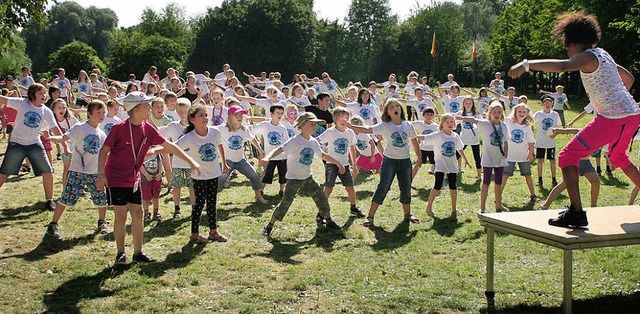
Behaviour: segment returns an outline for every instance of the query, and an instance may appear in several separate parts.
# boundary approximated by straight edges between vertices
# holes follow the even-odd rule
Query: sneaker
[[[58,227],[57,223],[53,223],[53,222],[47,225],[46,235],[50,236],[57,239],[60,239],[61,237]]]
[[[56,206],[56,203],[52,200],[47,200],[46,203],[46,209],[51,210],[55,210]]]
[[[224,235],[218,231],[214,231],[216,232],[210,232],[208,238],[209,241],[216,242],[227,242],[228,240],[228,238]]]
[[[588,224],[587,216],[585,211],[575,211],[570,208],[570,209],[560,212],[558,218],[550,219],[548,220],[549,225],[561,227],[586,227]]]
[[[270,236],[271,233],[273,229],[273,225],[268,224],[264,227],[263,228],[261,234],[264,236]]]
[[[543,185],[543,180],[542,179],[538,179],[538,183],[535,185],[538,186],[542,187]]]
[[[596,172],[598,176],[602,176],[602,170],[601,169],[597,169]]]
[[[284,191],[279,191],[279,196],[282,197],[284,196]]]
[[[151,214],[148,212],[144,214],[144,218],[143,218],[145,223],[150,222],[152,221]]]
[[[317,223],[320,224],[325,224],[326,222],[323,215],[321,213],[317,213],[316,218],[315,218]]]
[[[59,160],[61,160],[61,154],[59,153],[56,154],[56,159]]]
[[[133,255],[132,260],[136,262],[147,263],[154,263],[157,261],[154,259],[149,257],[143,253],[141,252],[142,253],[135,254]]]
[[[230,188],[230,182],[229,181],[225,181],[224,184],[224,188]]]
[[[106,221],[102,220],[98,220],[98,231],[99,233],[104,235],[109,233],[108,223]]]
[[[153,221],[154,220],[158,222],[162,222],[163,220],[162,216],[158,213],[155,213],[153,217]]]
[[[174,220],[178,220],[182,218],[181,213],[182,212],[177,211],[173,213],[173,218]]]
[[[612,176],[612,170],[611,169],[607,169],[606,171],[606,175],[608,176]]]
[[[325,219],[325,224],[326,228],[335,231],[343,231],[342,227],[341,227],[335,223],[332,219]]]
[[[124,265],[127,263],[127,259],[126,254],[125,252],[119,252],[116,257],[115,262],[116,265]]]
[[[350,210],[351,214],[359,218],[364,218],[366,215],[357,207],[352,207]]]
[[[557,180],[554,178],[553,177],[552,182],[553,187],[557,186],[558,184]]]

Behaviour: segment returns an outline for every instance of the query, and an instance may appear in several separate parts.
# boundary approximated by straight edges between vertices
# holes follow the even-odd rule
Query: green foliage
[[[0,45],[3,46],[7,44],[16,44],[14,35],[19,28],[30,28],[36,25],[40,25],[44,23],[46,16],[46,6],[48,2],[47,0],[10,0],[0,2]]]
[[[34,71],[39,72],[47,70],[49,63],[47,59],[50,54],[66,44],[76,41],[83,42],[91,46],[97,51],[97,55],[102,58],[106,57],[111,40],[111,36],[117,24],[118,19],[114,11],[91,6],[85,9],[76,2],[70,1],[54,5],[50,10],[45,25],[38,25],[34,20],[29,24],[29,28],[22,30],[27,45],[26,51],[33,61]]]
[[[322,19],[316,23],[315,32],[315,57],[308,73],[313,73],[317,74],[325,71],[329,73],[335,80],[342,81],[354,80],[353,69],[353,62],[347,56],[346,51],[352,48],[348,29],[337,21],[330,21]]]
[[[19,36],[13,36],[10,40],[13,44],[8,42],[0,46],[0,77],[4,77],[9,74],[15,77],[22,74],[21,69],[24,66],[31,67],[31,61],[25,52],[25,47],[26,45],[23,39]]]
[[[81,69],[89,72],[95,68],[100,69],[103,74],[107,76],[107,68],[103,62],[98,56],[96,51],[90,46],[82,42],[78,42],[76,41],[63,46],[49,56],[50,67],[52,73],[55,73],[57,68],[65,68],[67,75],[70,79],[76,79]]]

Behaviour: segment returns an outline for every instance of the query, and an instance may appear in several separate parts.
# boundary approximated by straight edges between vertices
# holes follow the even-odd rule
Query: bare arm
[[[326,161],[334,164],[338,166],[339,170],[338,172],[341,174],[344,174],[346,170],[342,164],[340,163],[335,159],[327,154],[323,152],[321,158]]]
[[[259,165],[264,167],[269,161],[269,160],[278,155],[284,152],[283,148],[282,147],[276,148],[278,149],[273,150],[264,157],[263,158],[259,160]]]
[[[346,124],[344,125],[353,130],[358,134],[362,133],[367,134],[373,134],[373,132],[369,126],[362,126],[354,125],[347,121],[344,123]]]
[[[419,145],[417,138],[413,138],[412,140],[411,138],[411,145],[414,151],[414,152],[418,157],[416,163],[417,167],[421,167],[422,165],[421,151]]]
[[[582,52],[569,59],[551,59],[529,60],[528,62],[530,71],[538,71],[559,73],[563,72],[580,71],[587,73],[591,73],[597,69],[599,64],[597,57],[592,53]],[[519,77],[525,73],[524,61],[511,67],[509,71],[509,76],[515,79]]]
[[[194,174],[200,174],[200,167],[199,163],[198,163],[175,144],[169,141],[166,141],[160,145],[169,153],[172,153],[173,155],[178,157],[188,162]]]
[[[574,118],[573,120],[566,124],[566,127],[570,127],[576,122],[585,116],[587,113],[586,111],[582,111],[579,115]]]
[[[628,91],[630,90],[635,80],[635,79],[631,73],[625,68],[619,65],[618,64],[617,68],[621,78],[625,86]]]

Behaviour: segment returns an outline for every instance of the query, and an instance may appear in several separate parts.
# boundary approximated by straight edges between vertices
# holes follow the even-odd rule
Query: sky
[[[100,8],[111,8],[117,15],[119,20],[118,27],[127,27],[135,25],[139,23],[143,10],[148,7],[156,11],[160,11],[170,3],[177,3],[184,8],[188,17],[192,17],[206,13],[207,7],[215,7],[221,4],[223,0],[184,0],[180,1],[176,0],[74,0],[84,7],[94,6]],[[314,0],[314,10],[319,18],[325,18],[331,20],[345,20],[351,1],[347,0]],[[423,7],[435,2],[444,1],[442,0],[389,0],[392,13],[398,15],[401,21],[407,18],[411,15],[411,11],[419,7]],[[460,4],[463,0],[454,0],[452,1]]]

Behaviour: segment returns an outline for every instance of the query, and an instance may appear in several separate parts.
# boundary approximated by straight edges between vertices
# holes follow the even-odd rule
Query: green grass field
[[[434,204],[435,218],[428,218],[424,211],[428,194],[434,180],[423,167],[413,184],[412,211],[423,223],[408,225],[403,219],[395,184],[376,216],[377,228],[362,228],[363,219],[350,218],[345,189],[337,185],[330,199],[334,219],[347,230],[342,237],[315,224],[315,206],[310,197],[298,196],[284,222],[276,225],[271,238],[260,236],[260,230],[267,221],[279,199],[276,184],[264,190],[270,205],[255,204],[248,180],[241,176],[233,180],[231,188],[218,195],[219,229],[231,239],[228,243],[188,244],[190,218],[188,206],[183,219],[149,223],[145,228],[144,251],[160,261],[154,264],[133,264],[126,269],[116,270],[112,268],[116,251],[112,235],[95,235],[97,213],[88,199],[83,199],[76,208],[66,211],[60,223],[63,240],[44,238],[45,227],[53,213],[45,210],[41,180],[30,174],[12,177],[0,191],[0,309],[1,313],[194,312],[263,313],[267,312],[320,313],[455,313],[459,312],[538,313],[560,313],[562,298],[562,250],[501,233],[496,237],[495,309],[487,309],[484,293],[485,273],[485,230],[479,225],[477,217],[480,187],[473,169],[466,170],[459,187],[457,220],[450,217],[450,197],[445,189]],[[636,267],[640,249],[636,247],[618,247],[574,252],[574,312],[579,313],[607,313],[636,312],[640,310],[640,271]],[[625,205],[632,187],[619,169],[610,177],[603,177],[599,205]],[[506,189],[504,203],[514,210],[531,210],[540,204],[530,203],[524,179],[516,174]],[[376,174],[362,174],[357,182],[358,205],[366,212],[378,181]],[[167,219],[173,210],[171,198],[166,194],[161,200],[161,212]],[[325,178],[322,164],[317,160],[314,164],[314,176],[321,184]],[[546,186],[536,189],[537,195],[546,197],[550,188],[548,168],[545,164]],[[585,102],[572,101],[575,110],[566,112],[568,121],[577,115]],[[582,201],[588,205],[588,184],[581,181]],[[560,208],[569,201],[565,194],[551,208]],[[558,151],[568,141],[569,136],[561,135],[558,139]],[[56,176],[56,198],[61,192],[60,177]],[[529,101],[533,111],[540,110],[539,101]],[[4,140],[0,145],[1,157],[7,145]],[[56,171],[61,172],[61,161],[55,161]],[[131,257],[131,239],[128,235],[127,248]],[[108,211],[108,219],[113,220],[113,211]],[[637,143],[632,154],[636,160]],[[577,124],[583,126],[589,117]]]

